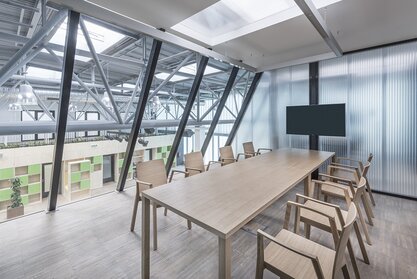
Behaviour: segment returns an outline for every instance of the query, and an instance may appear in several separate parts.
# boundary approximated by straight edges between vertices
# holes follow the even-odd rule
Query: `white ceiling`
[[[408,39],[417,38],[417,0],[343,0],[320,11],[328,26],[344,52],[394,42]],[[260,70],[271,69],[293,64],[312,61],[325,57],[332,57],[330,50],[304,15],[283,22],[215,46],[213,50],[226,56],[239,60]],[[215,0],[195,0],[191,1],[183,0],[117,0],[90,0],[92,2],[158,28],[163,27],[169,32],[186,39],[207,47],[207,45],[169,29],[170,27],[218,1]]]

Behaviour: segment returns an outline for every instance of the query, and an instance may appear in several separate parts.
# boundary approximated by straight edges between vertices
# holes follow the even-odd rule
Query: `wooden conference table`
[[[177,181],[142,192],[142,278],[150,278],[150,202],[153,201],[200,226],[218,236],[219,250],[219,263],[218,278],[231,278],[231,261],[232,257],[231,240],[232,235],[288,191],[303,180],[305,185],[304,194],[310,195],[311,191],[310,187],[311,173],[322,165],[325,161],[334,156],[334,152],[329,152],[295,149],[279,149],[248,159]]]

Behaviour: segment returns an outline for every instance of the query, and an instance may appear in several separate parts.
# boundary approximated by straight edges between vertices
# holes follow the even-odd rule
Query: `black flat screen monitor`
[[[330,104],[328,105],[318,105],[296,106],[288,106],[286,109],[286,124],[287,134],[310,135],[337,136],[343,137],[346,135],[345,114],[345,104]]]

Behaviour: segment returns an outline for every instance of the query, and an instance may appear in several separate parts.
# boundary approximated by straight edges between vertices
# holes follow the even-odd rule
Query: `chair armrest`
[[[328,166],[328,168],[333,169],[340,170],[352,173],[356,173],[357,171],[355,167],[355,169],[343,167],[331,164],[331,165]]]
[[[189,172],[189,170],[201,172],[200,173],[204,172],[203,171],[203,170],[195,168],[190,167],[186,167],[188,168],[185,168],[185,170],[188,174]]]
[[[136,183],[143,184],[149,186],[151,189],[153,185],[154,184],[146,182],[138,180],[139,179],[135,179]]]
[[[266,148],[258,148],[257,152],[259,155],[261,150],[264,151],[272,151],[272,149]]]
[[[169,178],[169,182],[171,182],[174,174],[175,172],[179,173],[183,173],[185,177],[188,177],[189,173],[185,171],[177,170],[172,170]]]
[[[346,168],[357,169],[360,167],[349,165],[337,163],[329,163],[332,165],[341,167]]]
[[[222,164],[222,162],[218,161],[209,161],[208,165],[207,166],[206,171],[208,171],[210,166],[213,164],[218,163],[218,164]]]
[[[349,179],[344,178],[336,176],[320,173],[319,172],[319,176],[327,178],[334,179],[338,181],[341,181],[347,183],[351,183],[353,182]]]
[[[296,196],[296,202],[299,203],[298,199],[301,198],[305,199],[303,200],[308,200],[313,202],[316,203],[331,207],[336,209],[340,209],[340,207],[341,206],[330,203],[329,203],[310,197],[300,194],[297,193]]]

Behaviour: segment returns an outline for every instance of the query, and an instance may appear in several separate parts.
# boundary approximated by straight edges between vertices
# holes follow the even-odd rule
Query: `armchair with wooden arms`
[[[253,143],[253,142],[246,142],[241,145],[243,145],[244,155],[245,153],[245,158],[249,158],[254,156],[262,154],[261,153],[261,151],[272,151],[272,149],[266,148],[258,148],[258,149],[256,152]]]
[[[132,217],[130,230],[134,231],[136,219],[137,214],[138,204],[141,199],[141,192],[152,188],[167,184],[167,183],[171,182],[172,178],[174,172],[182,173],[186,176],[186,172],[178,170],[173,170],[171,173],[170,178],[168,181],[163,159],[154,160],[143,162],[141,162],[136,165],[136,192],[134,204]],[[157,208],[162,207],[159,205],[152,202],[153,208],[153,247],[155,251],[157,248]],[[187,219],[187,224],[189,229],[191,229],[191,222]]]
[[[184,155],[185,170],[187,174],[187,176],[191,176],[202,173],[209,170],[209,169],[212,164],[217,164],[215,163],[221,164],[221,162],[219,161],[209,161],[208,165],[206,167],[204,164],[204,160],[201,151],[195,151],[197,152],[192,152]]]
[[[366,162],[363,167],[362,172],[358,167],[354,168],[348,168],[335,165],[329,165],[328,168],[327,175],[321,174],[322,178],[326,178],[334,182],[339,182],[345,184],[349,184],[349,181],[356,188],[360,180],[363,176],[367,180],[367,174],[369,170],[371,163]],[[372,191],[365,191],[362,198],[367,216],[373,218],[374,216],[371,204],[372,200],[370,196]],[[335,193],[334,188],[333,191],[326,194],[324,190],[325,200],[329,196],[333,196],[336,194],[340,195],[340,191],[339,193]],[[366,187],[370,184],[366,181]],[[369,224],[373,225],[372,219]],[[353,197],[353,192],[351,192],[351,196]]]
[[[349,195],[346,187],[325,181],[313,180],[312,182],[314,187],[320,187],[325,184],[329,187],[337,187],[345,193],[345,200],[348,208],[353,201],[357,209],[359,221],[355,221],[354,226],[355,231],[359,246],[365,263],[369,264],[369,260],[362,236],[359,227],[361,225],[366,237],[368,244],[371,245],[371,241],[368,232],[359,204],[359,200],[365,189],[366,182],[364,177],[362,178],[358,187],[352,200]],[[347,211],[340,208],[340,206],[302,195],[296,193],[296,202],[303,204],[307,207],[311,208],[335,217],[337,230],[340,232],[346,221]],[[300,209],[296,214],[295,220],[304,223],[305,236],[309,239],[310,237],[311,226],[315,227],[324,231],[331,232],[331,227],[327,220],[321,216],[313,212]],[[348,250],[352,263],[356,275],[359,273],[354,256],[353,246],[348,241]],[[298,233],[299,228],[296,225],[295,230]]]
[[[365,163],[372,163],[371,162],[373,158],[373,154],[369,153],[367,161],[364,163],[362,161],[348,158],[344,157],[334,157],[332,162],[331,165],[337,166],[350,169],[356,169],[360,172],[363,172],[364,168]],[[367,182],[366,186],[366,190],[368,191],[370,199],[374,207],[376,204],[373,195],[371,187],[369,183],[369,179],[366,178]]]
[[[220,148],[219,147],[220,159],[221,165],[224,166],[232,163],[237,162],[240,156],[250,155],[251,154],[238,153],[237,157],[235,159],[233,150],[231,146],[225,146]]]
[[[349,208],[345,223],[339,233],[336,226],[335,216],[324,213],[313,208],[306,207],[305,205],[289,201],[287,207],[284,224],[284,228],[274,237],[260,230],[257,231],[257,254],[256,279],[263,279],[263,270],[267,269],[272,272],[283,278],[335,278],[342,271],[344,278],[350,278],[345,255],[346,248],[349,241],[349,236],[357,215],[356,206],[352,203]],[[301,209],[313,212],[321,216],[329,222],[335,245],[335,250],[329,248],[305,238],[295,233],[288,230],[288,226],[292,207],[297,211]],[[269,240],[269,244],[264,250],[264,239]]]

